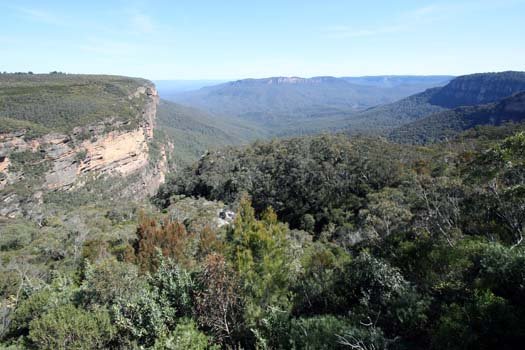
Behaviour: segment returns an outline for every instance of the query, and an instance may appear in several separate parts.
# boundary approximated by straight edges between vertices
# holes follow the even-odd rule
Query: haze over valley
[[[279,136],[325,131],[327,121],[332,129],[343,126],[350,116],[371,107],[392,102],[429,88],[446,84],[453,77],[449,76],[379,76],[375,77],[339,78],[326,76],[313,78],[281,77],[239,80],[201,88],[196,90],[174,93],[168,88],[160,91],[171,101],[201,109],[218,117],[234,117],[254,123],[257,127]]]

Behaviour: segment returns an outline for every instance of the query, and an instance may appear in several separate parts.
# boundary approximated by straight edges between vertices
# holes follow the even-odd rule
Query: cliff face
[[[123,178],[134,177],[124,193],[118,193],[123,197],[143,198],[154,193],[163,182],[167,168],[167,150],[165,145],[154,145],[153,132],[155,126],[157,106],[159,100],[155,86],[146,84],[127,97],[130,101],[139,100],[144,101],[138,126],[132,127],[124,120],[109,116],[102,121],[92,125],[74,128],[71,134],[53,132],[36,138],[29,139],[26,134],[26,130],[0,134],[0,215],[13,217],[21,214],[19,202],[28,202],[27,198],[20,194],[20,187],[29,188],[32,195],[40,198],[42,193],[49,191],[73,191],[87,185],[86,179],[115,178]]]
[[[518,92],[525,90],[525,73],[521,72],[503,72],[501,73],[483,73],[464,76],[454,79],[448,84],[442,88],[430,99],[430,103],[448,108],[455,108],[461,106],[469,106],[496,102],[502,99],[510,96]]]

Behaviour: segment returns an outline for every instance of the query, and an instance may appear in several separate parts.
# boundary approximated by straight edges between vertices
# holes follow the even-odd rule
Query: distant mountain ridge
[[[426,76],[410,75],[384,75],[382,76],[362,76],[352,77],[316,76],[308,78],[293,76],[279,76],[263,78],[249,78],[236,80],[224,83],[234,85],[265,83],[268,84],[310,84],[330,82],[348,83],[355,85],[373,86],[386,88],[403,85],[438,85],[447,83],[456,77],[449,75],[430,75]]]
[[[349,134],[371,134],[389,136],[401,143],[404,134],[407,138],[406,142],[417,143],[434,142],[478,124],[492,124],[487,119],[507,118],[508,113],[499,116],[493,114],[501,110],[492,108],[503,99],[525,90],[525,73],[508,71],[497,73],[481,73],[462,76],[453,79],[449,76],[398,76],[344,77],[319,76],[310,78],[294,77],[273,77],[258,79],[243,79],[207,87],[177,95],[177,103],[199,109],[208,114],[206,124],[213,120],[224,123],[223,131],[227,131],[229,127],[245,124],[236,134],[250,140],[257,134],[264,138],[275,136],[309,135],[321,132],[345,132]],[[212,134],[223,135],[214,128]],[[429,117],[426,121],[416,122]],[[180,106],[173,109],[181,110]]]
[[[407,85],[418,85],[427,86],[430,84],[440,85],[455,78],[454,76],[448,75],[431,75],[427,76],[409,75],[384,75],[382,76],[371,76],[349,77],[343,77],[341,78],[353,84],[364,85],[368,85],[380,87],[391,87]]]
[[[274,77],[255,79],[250,78],[233,81],[226,83],[232,86],[252,85],[261,84],[310,84],[333,83],[338,83],[342,84],[349,83],[353,84],[353,83],[345,78],[338,78],[331,76],[318,76],[309,78],[295,77],[296,76],[288,77],[281,76],[277,77]],[[355,85],[361,85],[359,84],[354,84]]]
[[[296,134],[290,124],[295,124],[295,127],[316,130],[320,130],[327,119],[339,119],[370,107],[395,101],[434,86],[447,83],[450,77],[419,77],[416,84],[409,83],[416,78],[398,78],[398,82],[392,86],[371,82],[361,85],[353,83],[347,78],[340,78],[328,76],[319,76],[310,78],[292,77],[272,77],[260,79],[242,79],[169,96],[165,98],[177,103],[201,109],[215,115],[233,117],[256,123],[258,127],[265,129],[274,134]],[[161,89],[160,96],[164,97]]]

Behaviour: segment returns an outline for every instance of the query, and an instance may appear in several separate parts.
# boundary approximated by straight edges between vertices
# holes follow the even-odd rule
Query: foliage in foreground
[[[451,150],[427,148],[407,148],[400,151],[386,142],[323,137],[294,142],[274,142],[231,153],[218,165],[211,158],[202,160],[183,182],[178,178],[157,200],[168,206],[165,214],[141,215],[134,235],[116,245],[105,241],[84,240],[78,259],[71,262],[68,269],[49,269],[54,272],[45,275],[13,274],[22,277],[3,289],[1,338],[3,345],[13,348],[144,349],[456,349],[519,349],[525,342],[525,249],[522,242],[524,222],[525,136],[521,132],[497,142],[464,141]],[[221,228],[177,222],[171,209],[184,201],[180,195],[189,189],[210,199],[224,199],[238,208],[234,223]],[[18,241],[13,233],[5,237],[1,249],[19,251],[39,233],[30,231]],[[23,271],[24,262],[18,262],[17,271]],[[173,196],[172,188],[178,188],[179,196]]]

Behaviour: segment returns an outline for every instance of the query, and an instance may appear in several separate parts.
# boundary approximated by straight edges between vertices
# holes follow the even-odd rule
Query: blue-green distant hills
[[[260,79],[244,79],[173,94],[167,89],[159,88],[161,97],[185,105],[201,109],[217,116],[235,117],[253,123],[258,127],[277,135],[309,133],[325,129],[332,124],[336,127],[342,126],[337,120],[378,105],[390,103],[432,87],[444,85],[453,77],[449,76],[390,76],[353,78],[349,77],[339,78],[326,76],[310,78],[288,77],[276,77]]]
[[[226,122],[233,126],[240,121],[259,131],[260,135],[273,136],[306,135],[322,132],[345,132],[349,134],[364,134],[389,135],[397,141],[423,143],[441,139],[476,125],[495,124],[510,120],[521,121],[521,113],[509,115],[505,109],[495,107],[504,99],[525,90],[525,73],[509,71],[497,73],[480,73],[457,77],[447,76],[406,76],[322,77],[307,78],[291,77],[277,77],[261,79],[244,79],[164,96],[183,105],[192,106],[208,113],[213,120],[224,121],[234,118],[237,122]]]

